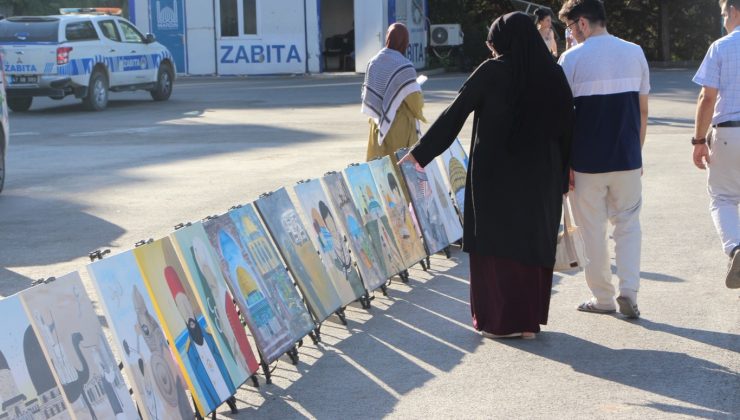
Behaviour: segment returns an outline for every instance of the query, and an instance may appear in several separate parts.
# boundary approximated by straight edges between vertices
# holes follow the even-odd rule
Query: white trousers
[[[639,218],[642,203],[641,194],[641,169],[593,174],[575,172],[575,189],[570,194],[576,224],[581,228],[589,263],[585,269],[585,278],[599,308],[615,308],[615,289],[612,283],[612,273],[610,263],[607,232],[607,221],[614,225],[615,256],[620,295],[630,297],[636,303],[640,280],[641,228]]]
[[[708,166],[708,190],[710,197],[710,209],[713,221],[721,240],[724,252],[729,255],[732,250],[740,244],[740,127],[723,127],[713,129],[710,151],[710,162]]]

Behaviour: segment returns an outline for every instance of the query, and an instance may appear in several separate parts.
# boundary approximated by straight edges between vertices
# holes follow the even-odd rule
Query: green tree
[[[702,59],[709,45],[721,35],[720,11],[717,0],[607,0],[605,3],[609,32],[621,38],[641,45],[649,61],[696,61]],[[473,65],[479,63],[489,55],[484,44],[487,27],[493,19],[505,13],[517,10],[523,10],[526,6],[523,2],[516,0],[430,0],[430,19],[432,23],[460,23],[465,34],[464,52]],[[550,8],[556,16],[564,0],[538,0],[537,3]],[[564,26],[556,20],[555,25],[556,33],[561,40],[564,36]]]

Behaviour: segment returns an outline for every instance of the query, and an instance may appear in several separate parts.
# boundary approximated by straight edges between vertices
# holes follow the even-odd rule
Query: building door
[[[355,67],[357,72],[364,73],[370,59],[384,46],[384,33],[386,28],[384,24],[384,15],[383,0],[354,0],[355,42]]]
[[[150,27],[158,42],[167,47],[173,57],[175,64],[178,73],[187,73],[186,62],[185,35],[185,21],[184,0],[149,0],[150,20]]]

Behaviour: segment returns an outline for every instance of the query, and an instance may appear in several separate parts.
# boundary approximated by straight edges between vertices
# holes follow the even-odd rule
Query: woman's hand
[[[416,167],[420,166],[418,162],[414,156],[409,152],[402,158],[397,162],[399,166],[404,163],[410,163],[414,165]]]

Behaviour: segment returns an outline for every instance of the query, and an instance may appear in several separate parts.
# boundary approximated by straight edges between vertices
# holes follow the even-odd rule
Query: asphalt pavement
[[[454,247],[450,260],[435,254],[430,272],[413,266],[409,285],[393,280],[387,297],[377,293],[369,312],[353,304],[347,309],[348,327],[331,318],[323,325],[321,345],[305,339],[297,366],[284,357],[273,365],[273,385],[243,385],[237,395],[240,414],[218,410],[226,418],[621,418],[740,418],[740,303],[738,291],[724,288],[726,262],[709,216],[705,174],[692,166],[690,141],[697,88],[690,81],[693,70],[653,70],[649,128],[644,154],[642,229],[643,235],[639,320],[577,312],[574,307],[590,297],[582,274],[555,276],[549,322],[535,340],[489,340],[476,335],[470,323],[467,256]],[[359,113],[361,75],[323,75],[310,77],[194,78],[179,79],[170,102],[154,103],[146,92],[112,93],[108,110],[89,114],[74,99],[36,100],[29,113],[11,113],[11,138],[5,191],[0,195],[0,297],[28,288],[34,279],[84,270],[89,250],[109,248],[114,254],[132,248],[137,240],[168,235],[175,224],[226,211],[230,206],[255,200],[259,194],[363,160],[367,139],[367,119]],[[426,117],[432,122],[455,95],[465,76],[458,74],[433,75],[425,85]],[[470,120],[460,136],[464,144],[470,144]]]

